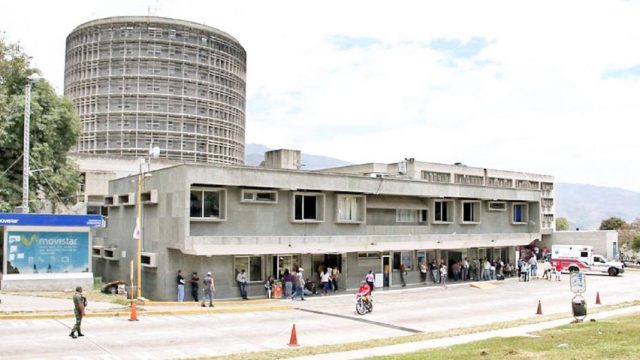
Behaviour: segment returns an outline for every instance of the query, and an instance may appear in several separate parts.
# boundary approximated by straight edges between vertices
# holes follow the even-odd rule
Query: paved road
[[[225,313],[199,315],[141,316],[139,322],[130,322],[124,317],[86,318],[82,327],[87,337],[74,340],[67,336],[73,323],[73,319],[0,320],[0,350],[2,359],[165,359],[220,355],[241,352],[287,348],[292,324],[296,323],[298,342],[302,345],[322,345],[406,335],[424,331],[429,332],[520,319],[524,325],[534,317],[539,299],[544,314],[570,312],[570,301],[573,295],[569,290],[568,275],[560,282],[537,280],[526,283],[510,280],[497,283],[492,289],[478,289],[465,285],[442,288],[417,288],[375,293],[375,308],[372,314],[360,317],[354,313],[354,295],[344,295],[310,298],[306,301],[281,300],[281,303],[295,303],[296,310],[261,312]],[[599,291],[603,305],[618,303],[640,299],[640,272],[628,272],[622,277],[588,276],[586,299],[589,309],[595,308],[595,291]]]

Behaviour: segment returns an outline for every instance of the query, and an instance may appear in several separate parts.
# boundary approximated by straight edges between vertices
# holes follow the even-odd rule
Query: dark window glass
[[[203,192],[201,191],[191,191],[190,200],[190,217],[202,217],[202,198]]]
[[[299,195],[295,196],[295,210],[294,208],[295,213],[294,216],[295,220],[302,220],[303,218],[303,208],[302,204],[303,200],[303,196]]]
[[[251,257],[250,260],[249,281],[261,281],[262,279],[262,258],[260,257]]]
[[[463,206],[463,221],[467,222],[471,222],[474,221],[473,214],[473,204],[471,203],[464,203]]]
[[[314,196],[305,196],[304,199],[304,208],[303,212],[304,216],[304,219],[317,219],[316,214],[316,199],[318,199]]]
[[[220,192],[204,192],[204,217],[220,217]]]

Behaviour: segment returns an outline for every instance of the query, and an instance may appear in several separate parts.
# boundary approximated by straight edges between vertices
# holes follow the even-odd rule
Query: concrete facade
[[[212,27],[186,21],[150,16],[114,17],[90,21],[75,28],[67,38],[64,94],[70,97],[79,116],[83,127],[77,148],[80,153],[144,157],[151,146],[159,146],[161,158],[195,162],[233,164],[244,164],[246,81],[246,52],[239,42],[230,35]]]
[[[143,184],[143,261],[142,292],[144,297],[167,300],[176,298],[176,271],[181,268],[187,277],[193,271],[203,274],[212,270],[216,279],[217,297],[239,297],[234,275],[243,267],[250,272],[249,296],[263,296],[263,283],[270,274],[277,277],[285,267],[302,266],[308,278],[317,281],[317,269],[320,264],[341,269],[340,287],[355,288],[369,269],[382,276],[385,263],[391,267],[389,286],[399,286],[399,264],[408,267],[408,283],[420,282],[419,264],[420,259],[452,261],[464,258],[500,258],[514,264],[518,246],[527,246],[541,240],[545,232],[542,183],[554,187],[550,176],[480,169],[483,180],[466,180],[458,175],[479,171],[475,168],[410,161],[406,164],[371,164],[320,171],[305,171],[292,169],[215,165],[180,165],[153,171]],[[94,272],[106,280],[129,279],[129,262],[135,259],[136,247],[132,235],[136,220],[135,177],[112,180],[109,184],[107,229],[103,237],[96,237],[95,245],[121,255],[117,259],[94,256]],[[423,173],[435,167],[442,174],[445,168],[456,181],[428,181]],[[494,186],[488,178],[499,176],[511,180],[512,186]],[[538,185],[523,187],[524,181]]]
[[[593,253],[605,256],[610,260],[616,259],[619,255],[618,240],[618,233],[614,230],[594,230],[592,231],[559,231],[555,232],[549,237],[545,237],[541,245],[550,248],[555,244],[578,245],[593,246]]]

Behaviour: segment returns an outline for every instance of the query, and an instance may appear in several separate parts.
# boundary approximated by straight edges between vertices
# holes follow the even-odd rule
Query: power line
[[[19,160],[22,158],[23,154],[22,154],[5,170],[0,176],[0,178],[4,176],[18,161]]]

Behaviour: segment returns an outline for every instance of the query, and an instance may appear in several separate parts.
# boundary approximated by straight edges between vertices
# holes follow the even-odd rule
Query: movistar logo
[[[29,239],[25,236],[21,236],[21,241],[24,246],[27,247],[31,246],[32,243],[38,239],[38,238],[37,234],[32,234],[31,238]]]

